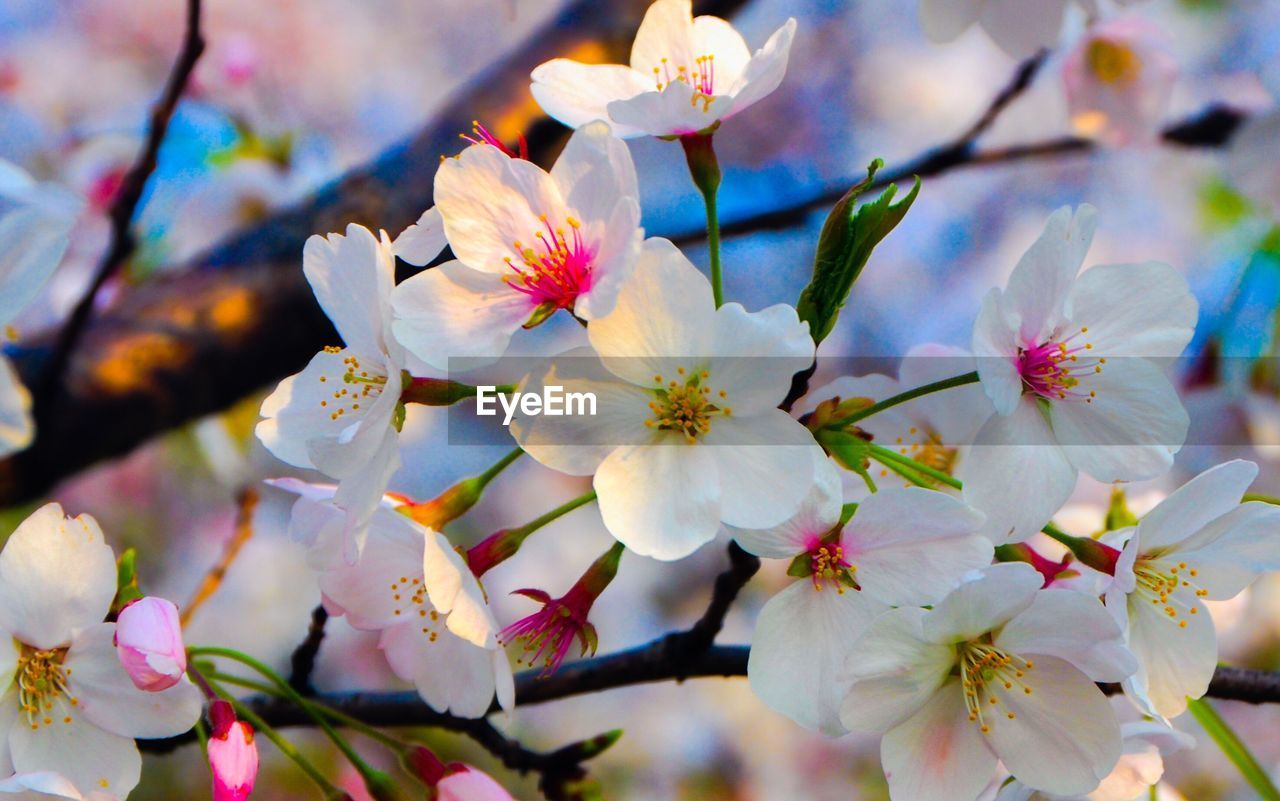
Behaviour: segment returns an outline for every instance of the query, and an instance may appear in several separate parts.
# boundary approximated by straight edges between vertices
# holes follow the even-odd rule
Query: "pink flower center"
[[[854,579],[858,567],[848,562],[843,546],[838,543],[824,543],[811,548],[809,552],[811,579],[815,590],[820,591],[827,585],[834,587],[838,594],[843,594],[847,588],[860,589]]]
[[[1083,380],[1102,371],[1107,359],[1087,356],[1093,348],[1092,343],[1079,341],[1080,337],[1088,332],[1088,327],[1082,327],[1079,332],[1064,338],[1052,338],[1042,343],[1018,348],[1018,371],[1026,391],[1054,401],[1081,400],[1090,404],[1096,396],[1096,391],[1083,389],[1081,385]]]
[[[590,290],[595,256],[595,250],[584,241],[579,222],[571,217],[566,220],[570,230],[552,226],[544,214],[541,218],[545,230],[537,232],[532,247],[516,240],[513,245],[520,258],[519,264],[510,257],[503,259],[514,273],[503,277],[510,287],[533,298],[535,305],[552,304],[556,308],[571,309],[579,295]]]
[[[543,664],[543,675],[548,675],[558,670],[576,639],[579,644],[581,654],[594,653],[596,640],[595,627],[587,620],[593,600],[576,586],[562,598],[553,600],[544,592],[537,590],[523,590],[515,591],[544,604],[543,608],[503,629],[498,638],[503,645],[520,640],[524,641],[523,652],[516,662],[532,665]]]

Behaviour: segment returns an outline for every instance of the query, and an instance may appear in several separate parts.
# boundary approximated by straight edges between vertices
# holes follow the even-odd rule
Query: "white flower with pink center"
[[[12,322],[36,297],[61,260],[68,245],[70,231],[84,203],[69,191],[55,185],[39,183],[14,164],[0,158],[0,347],[17,336]],[[0,458],[29,446],[34,434],[34,427],[31,417],[31,396],[8,360],[0,352]]]
[[[510,428],[522,448],[542,464],[571,475],[592,476],[605,527],[635,553],[666,560],[683,558],[714,538],[722,522],[738,526],[779,524],[794,514],[812,485],[816,445],[810,432],[777,406],[788,392],[793,375],[813,363],[814,343],[793,307],[779,304],[752,313],[736,302],[716,307],[708,279],[667,239],[648,239],[632,279],[623,287],[612,315],[592,321],[587,332],[591,346],[561,355],[523,380],[520,391],[540,395],[546,386],[562,387],[565,392],[592,392],[599,401],[595,414],[554,416],[517,412]]]
[[[634,40],[629,66],[586,64],[562,58],[546,62],[533,70],[531,92],[547,114],[573,128],[600,118],[613,121],[617,135],[626,138],[642,136],[681,136],[705,131],[774,92],[784,78],[796,24],[792,18],[770,36],[764,46],[752,54],[742,36],[725,20],[712,16],[692,17],[691,0],[658,0],[650,6]]]
[[[576,131],[549,173],[490,144],[471,145],[456,158],[444,161],[435,177],[435,207],[395,241],[397,254],[409,261],[426,264],[447,242],[458,259],[424,271],[398,285],[393,295],[395,335],[416,358],[437,369],[448,370],[450,358],[467,358],[471,364],[503,355],[514,332],[539,323],[561,309],[589,322],[611,311],[621,286],[634,268],[642,239],[635,169],[625,143],[613,136],[606,123],[596,123]]]
[[[1113,146],[1154,143],[1158,140],[1164,118],[1167,113],[1178,72],[1177,64],[1170,52],[1167,37],[1162,30],[1149,21],[1139,17],[1119,17],[1093,26],[1067,56],[1063,65],[1063,75],[1072,124],[1077,133]]]
[[[290,479],[277,479],[268,483],[300,496],[292,512],[291,534],[308,529],[309,562],[317,574],[326,607],[333,615],[344,615],[356,629],[380,632],[379,646],[395,674],[413,684],[431,708],[465,717],[484,716],[496,698],[504,709],[514,706],[514,684],[509,662],[497,639],[499,628],[479,581],[445,537],[395,510],[400,502],[387,496],[372,516],[365,545],[357,564],[348,563],[343,554],[340,519],[329,502],[335,489]]]
[[[986,533],[998,544],[1024,540],[1039,530],[1069,497],[1079,470],[1103,482],[1147,479],[1165,473],[1185,439],[1190,421],[1174,388],[1157,360],[1177,358],[1193,334],[1198,308],[1182,276],[1169,265],[1153,262],[1096,266],[1077,275],[1095,232],[1095,209],[1082,205],[1074,214],[1067,208],[1059,209],[1013,271],[1004,290],[993,289],[984,300],[974,328],[973,349],[982,386],[996,410],[979,431],[960,472],[966,501],[987,515]]]
[[[1258,472],[1254,463],[1238,460],[1221,464],[1195,477],[1147,513],[1133,530],[1117,534],[1117,540],[1126,541],[1115,568],[1115,577],[1105,594],[1106,606],[1125,630],[1129,647],[1138,659],[1140,669],[1123,683],[1127,693],[1146,713],[1171,718],[1185,711],[1188,698],[1199,698],[1206,693],[1218,661],[1218,644],[1214,624],[1204,604],[1204,600],[1229,600],[1239,594],[1261,574],[1280,570],[1280,507],[1260,502],[1240,503]]]
[[[299,373],[283,380],[261,406],[262,421],[256,427],[256,435],[273,455],[290,465],[317,470],[339,481],[333,504],[345,511],[345,547],[348,560],[357,558],[370,517],[381,501],[391,476],[400,467],[399,434],[403,411],[401,397],[407,354],[391,333],[391,292],[394,286],[394,258],[391,242],[354,223],[342,234],[309,237],[304,250],[304,272],[320,304],[346,346],[325,348]]]
[[[815,486],[795,517],[774,528],[762,530],[730,529],[739,546],[759,556],[793,560],[788,574],[799,579],[771,599],[761,611],[753,638],[748,667],[749,682],[755,694],[769,706],[806,727],[834,736],[847,733],[839,718],[840,703],[849,685],[843,678],[847,661],[854,656],[853,643],[877,615],[898,604],[931,604],[941,599],[969,572],[991,564],[992,543],[977,533],[982,517],[951,496],[925,489],[887,488],[861,501],[851,519],[844,521],[839,470],[819,456]]]
[[[1134,658],[1125,648],[1120,630],[1096,598],[1068,590],[1040,590],[1044,578],[1028,564],[1006,563],[989,567],[971,577],[930,610],[904,606],[881,614],[851,647],[855,655],[847,664],[849,687],[839,718],[849,730],[882,734],[881,757],[893,801],[976,801],[993,781],[1000,763],[1027,787],[1063,796],[1091,792],[1115,768],[1122,751],[1120,728],[1110,704],[1095,682],[1117,682],[1134,672]]]
[[[187,732],[201,716],[202,694],[185,678],[160,692],[138,690],[117,655],[114,623],[104,622],[117,590],[116,561],[96,522],[86,515],[68,519],[57,504],[48,504],[32,514],[16,529],[0,553],[0,722],[0,774],[58,774],[81,794],[106,793],[123,798],[137,785],[142,762],[134,738],[164,738]],[[50,779],[49,787],[62,786]]]

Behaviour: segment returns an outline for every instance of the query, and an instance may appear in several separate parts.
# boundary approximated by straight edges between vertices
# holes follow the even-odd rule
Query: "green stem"
[[[199,677],[197,683],[204,687],[209,687],[220,698],[230,703],[239,718],[248,722],[256,732],[266,736],[277,748],[283,754],[298,766],[320,789],[325,799],[340,799],[345,797],[345,793],[335,786],[289,741],[281,735],[264,720],[243,703],[218,686],[214,686],[201,674],[194,664],[188,664],[188,673],[194,678]]]
[[[717,193],[722,177],[713,145],[713,132],[682,135],[680,141],[684,149],[691,177],[704,199],[707,222],[707,237],[710,265],[710,277],[715,305],[718,309],[723,303],[720,233],[717,206]]]
[[[227,658],[249,667],[268,679],[277,686],[282,696],[302,709],[324,732],[342,752],[362,776],[375,797],[381,797],[377,788],[389,783],[389,777],[372,767],[360,756],[346,739],[321,715],[281,676],[265,664],[251,656],[229,648],[208,646],[191,648],[187,651],[191,657],[204,656]]]
[[[1256,493],[1246,493],[1242,499],[1242,503],[1254,501],[1275,505],[1280,505],[1280,497]]]
[[[877,413],[901,404],[921,396],[964,385],[976,383],[980,380],[977,371],[968,373],[921,386],[888,398],[856,412],[833,423],[831,427],[843,427],[860,421]]]
[[[495,464],[476,477],[479,487],[482,489],[509,466],[525,453],[521,448],[516,448],[503,457]]]
[[[723,303],[722,273],[720,236],[716,198],[716,191],[704,193],[707,221],[707,241],[709,250],[710,272],[714,302],[718,309]]]
[[[562,516],[597,499],[597,492],[591,490],[547,512],[522,526],[518,530],[529,534],[547,525]]]
[[[1245,744],[1208,701],[1201,699],[1190,699],[1188,709],[1203,728],[1240,772],[1245,779],[1264,801],[1280,801],[1280,792]]]
[[[407,747],[405,743],[373,727],[354,717],[327,705],[308,698],[305,704],[338,724],[358,732],[369,738],[378,742],[399,753],[404,751]],[[209,678],[224,684],[229,684],[252,690],[261,694],[281,698],[287,697],[274,685],[223,673],[215,672],[210,674]]]
[[[922,486],[928,486],[927,484],[902,473],[897,467],[902,466],[956,489],[962,489],[962,483],[957,479],[944,472],[928,466],[888,448],[871,443],[869,447],[873,455],[884,464],[910,480]]]
[[[592,490],[567,502],[520,526],[495,532],[468,550],[466,555],[468,565],[477,577],[483,576],[486,572],[514,555],[531,534],[568,513],[595,500],[598,495]]]

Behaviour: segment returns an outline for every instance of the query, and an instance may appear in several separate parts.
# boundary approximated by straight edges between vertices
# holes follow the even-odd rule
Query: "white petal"
[[[83,793],[106,791],[118,798],[125,798],[139,782],[142,760],[133,740],[98,728],[81,715],[74,715],[69,725],[60,719],[36,729],[21,724],[14,726],[10,739],[10,747],[15,769],[20,773],[48,771],[59,774],[70,781]]]
[[[0,215],[0,325],[10,322],[37,296],[62,259],[69,242],[69,235],[79,211],[78,207],[54,210],[34,205],[24,205]]]
[[[136,738],[157,738],[174,736],[190,730],[200,717],[203,705],[202,693],[187,679],[161,692],[145,692],[137,689],[126,672],[116,652],[114,641],[115,624],[101,623],[76,633],[64,662],[70,691],[78,700],[78,712],[69,713],[77,716],[81,713],[92,724],[118,735]]]
[[[884,733],[915,715],[942,686],[955,664],[956,656],[954,648],[924,640],[922,628],[923,609],[903,607],[888,611],[875,618],[864,633],[851,647],[855,655],[847,661],[847,680],[851,684],[840,709],[840,720],[847,729],[871,733]]]
[[[1052,47],[1057,44],[1067,0],[1039,0],[1029,3],[1024,0],[985,0],[979,21],[983,28],[997,45],[1013,58],[1022,59],[1032,56],[1039,50]]]
[[[1135,659],[1125,646],[1123,633],[1106,609],[1096,598],[1075,591],[1050,588],[1037,593],[1031,605],[1012,619],[997,636],[996,644],[1004,650],[1022,655],[1045,655],[1068,661],[1095,681],[1104,682],[1118,682],[1133,674],[1137,668]]]
[[[815,457],[813,486],[795,515],[777,526],[765,529],[734,528],[731,532],[735,540],[745,550],[758,556],[773,558],[789,558],[817,547],[820,541],[839,521],[842,509],[842,490],[841,477],[836,467],[826,458],[819,455]]]
[[[814,346],[806,324],[800,321],[794,308],[785,304],[778,304],[754,313],[748,312],[739,303],[727,303],[715,312],[714,333],[707,385],[727,392],[725,402],[731,406],[736,414],[752,414],[775,407],[787,396],[793,375],[808,368],[814,360]]]
[[[815,459],[821,452],[807,429],[781,410],[772,409],[765,413],[740,418],[736,416],[712,422],[710,431],[702,439],[716,465],[719,478],[721,520],[731,525],[776,525],[794,515],[813,483]]]
[[[798,415],[814,412],[821,402],[838,398],[842,401],[858,398],[879,401],[900,393],[903,388],[895,378],[881,374],[870,374],[861,376],[842,376],[808,393],[796,403],[793,410]],[[879,415],[875,415],[866,420],[867,425],[873,423]]]
[[[1017,367],[1017,355],[1020,344],[1017,337],[1016,324],[1005,311],[1002,292],[993,288],[983,299],[974,327],[972,345],[982,388],[998,412],[1003,415],[1011,415],[1022,395],[1023,385]]]
[[[691,371],[701,368],[712,347],[714,305],[709,282],[672,243],[664,239],[650,239],[645,241],[633,278],[622,288],[612,313],[591,323],[587,330],[590,342],[612,372],[640,386],[653,386],[655,374],[674,378],[677,365]]]
[[[1041,344],[1062,321],[1064,306],[1091,243],[1096,225],[1096,208],[1083,204],[1073,213],[1069,207],[1061,207],[1049,217],[1043,232],[1023,256],[1010,276],[1003,299],[1006,308],[1020,316],[1020,336],[1024,343]],[[1005,16],[1027,17],[1031,15],[1027,10],[1005,10]],[[997,0],[988,0],[988,9]]]
[[[909,414],[922,419],[934,435],[945,445],[967,445],[973,443],[981,427],[994,411],[993,405],[979,384],[954,388],[940,393],[931,393],[904,404],[904,410]],[[911,348],[903,358],[899,371],[899,380],[904,388],[918,387],[967,373],[976,369],[974,356],[964,349],[930,343]]]
[[[98,624],[103,620],[115,595],[117,579],[115,558],[96,521],[88,515],[66,518],[59,504],[51,503],[40,508],[19,525],[0,552],[0,627],[10,632],[21,641],[41,650],[67,645],[73,630]]]
[[[532,73],[531,91],[536,101],[548,115],[570,127],[578,127],[596,120],[609,120],[608,104],[614,100],[631,98],[640,93],[656,89],[652,79],[625,66],[613,65],[585,64],[561,58],[540,64]],[[624,139],[646,135],[644,130],[614,123],[613,134]]]
[[[627,145],[614,135],[608,123],[598,120],[580,127],[574,132],[550,171],[566,203],[580,213],[585,221],[607,221],[609,214],[621,198],[628,198],[639,204],[639,194],[635,168]]]
[[[1125,690],[1149,714],[1172,718],[1185,711],[1188,697],[1199,698],[1206,692],[1217,664],[1218,649],[1214,624],[1201,603],[1197,615],[1181,614],[1177,620],[1169,618],[1158,606],[1132,596],[1129,606],[1130,627],[1128,645],[1139,661],[1139,671],[1124,683]],[[1185,602],[1194,604],[1196,599],[1188,593],[1179,593]],[[1182,629],[1177,621],[1187,621],[1187,627]]]
[[[51,798],[66,799],[73,801],[83,801],[84,797],[68,779],[56,773],[50,772],[34,772],[14,775],[0,781],[0,793],[15,801],[38,801]]]
[[[0,698],[1,700],[11,684],[15,674],[19,655],[19,645],[10,632],[0,629]],[[0,741],[0,752],[4,751],[3,741]]]
[[[770,94],[781,84],[787,69],[790,51],[796,30],[796,20],[791,18],[772,34],[763,47],[753,55],[742,71],[741,76],[729,93],[733,96],[732,113],[736,114]],[[716,76],[717,88],[720,81],[721,62],[716,60]]]
[[[436,174],[434,192],[450,244],[456,257],[473,269],[500,274],[510,274],[511,268],[503,259],[510,258],[519,265],[522,256],[515,246],[517,241],[527,248],[547,226],[540,217],[545,214],[552,225],[562,225],[567,214],[557,183],[543,170],[530,162],[511,158],[491,145],[471,145],[456,158],[444,160]]]
[[[989,684],[999,701],[998,705],[984,705],[984,715],[990,728],[988,741],[1009,771],[1022,783],[1040,790],[1062,795],[1077,795],[1090,792],[1115,766],[1121,753],[1121,737],[1118,723],[1107,699],[1092,681],[1068,662],[1054,657],[1038,657],[1022,681],[1031,693],[1016,685],[1007,691],[997,683]]]
[[[534,459],[551,468],[572,475],[593,475],[608,455],[620,446],[630,446],[653,441],[654,433],[643,424],[654,415],[649,406],[653,399],[651,394],[634,385],[621,380],[608,371],[590,348],[579,348],[557,356],[524,378],[520,385],[520,391],[542,395],[544,386],[562,387],[565,393],[592,393],[596,399],[596,413],[592,415],[525,415],[517,409],[509,428],[516,440]],[[498,403],[492,403],[496,414],[506,414]]]
[[[977,21],[984,0],[921,0],[919,12],[921,25],[927,37],[934,42],[951,42]]]
[[[34,434],[34,424],[31,416],[32,400],[30,393],[23,384],[12,364],[0,353],[0,458],[21,451],[31,444]]]
[[[1024,396],[1010,416],[993,415],[982,428],[975,443],[969,450],[959,468],[959,477],[963,483],[963,497],[966,502],[986,515],[983,533],[997,544],[1022,541],[1036,533],[1068,499],[1076,484],[1076,471],[1056,443],[1036,400]]]
[[[893,801],[935,801],[939,799],[976,800],[996,775],[997,759],[984,741],[975,724],[969,723],[958,678],[952,678],[935,693],[918,713],[886,734],[881,744],[881,758]]]
[[[381,503],[391,477],[400,466],[399,442],[397,432],[388,426],[383,432],[377,449],[368,460],[355,461],[356,454],[352,454],[350,475],[343,477],[340,481],[333,502],[346,513],[344,532],[344,547],[349,561],[357,556],[366,536],[368,524]],[[337,472],[332,469],[326,469],[329,473]]]
[[[479,647],[496,648],[499,627],[489,607],[482,587],[461,556],[441,533],[430,531],[426,535],[423,562],[424,580],[431,603],[438,609],[449,614],[446,624],[453,634]]]
[[[753,691],[767,705],[805,727],[836,737],[846,732],[839,719],[840,704],[846,693],[848,680],[844,678],[846,661],[856,654],[854,643],[874,617],[889,608],[856,591],[837,592],[832,586],[817,590],[808,580],[798,580],[776,595],[761,610],[753,637],[748,666],[748,678]]]
[[[1209,599],[1222,600],[1233,598],[1247,587],[1261,574],[1280,571],[1280,508],[1264,502],[1249,502],[1238,507],[1212,522],[1198,534],[1180,544],[1177,550],[1177,558],[1188,563],[1196,572],[1193,582],[1206,592]]]
[[[984,517],[956,499],[935,491],[917,488],[887,488],[862,501],[841,536],[847,560],[858,568],[855,578],[864,592],[886,603],[897,605],[924,605],[938,601],[957,585],[965,574],[991,564],[992,542],[976,533]]]
[[[949,643],[975,639],[983,634],[997,629],[1031,606],[1043,583],[1043,577],[1027,563],[998,563],[972,575],[924,616],[922,623],[923,636],[931,642]]]
[[[394,284],[394,259],[389,249],[366,228],[356,224],[347,226],[346,235],[331,234],[326,238],[315,234],[306,241],[303,254],[304,271],[318,301],[334,325],[346,346],[358,354],[371,355],[387,352],[386,328],[390,321],[389,297]]]
[[[694,51],[693,20],[690,0],[656,0],[647,10],[635,37],[630,56],[630,64],[633,70],[646,77],[656,68],[660,70],[668,65],[673,76],[678,68],[694,69],[695,58],[702,54]]]
[[[392,249],[395,256],[409,264],[417,266],[425,266],[437,257],[448,244],[443,225],[443,218],[436,206],[425,211],[415,223],[411,225],[398,235],[394,241]]]
[[[1148,262],[1137,264],[1124,264],[1095,266],[1083,272],[1072,287],[1068,308],[1072,323],[1089,328],[1084,336],[1097,353],[1125,361],[1122,357],[1174,358],[1180,355],[1193,335],[1198,313],[1198,305],[1183,276],[1167,264]]]
[[[424,701],[435,710],[469,718],[483,717],[495,698],[495,674],[494,651],[479,648],[452,634],[441,624],[420,625],[416,622],[393,627],[383,631],[379,643],[393,671],[399,676],[413,683]]]
[[[607,220],[591,270],[591,279],[589,288],[579,293],[573,308],[574,314],[586,321],[596,320],[612,312],[622,288],[630,280],[641,253],[644,231],[639,227],[640,211],[638,203],[628,197],[617,202]]]
[[[683,135],[697,133],[710,127],[717,121],[729,116],[735,105],[734,97],[724,95],[709,97],[697,94],[687,82],[677,80],[669,84],[660,92],[650,91],[639,94],[629,99],[610,102],[607,108],[610,118],[620,125],[640,129],[651,135],[658,136]]]
[[[367,540],[356,564],[349,564],[343,559],[332,570],[319,574],[320,585],[324,595],[343,610],[352,626],[367,630],[385,628],[433,611],[429,603],[421,602],[420,588],[422,575],[424,529],[406,516],[394,511],[384,510],[374,516]]]
[[[603,521],[611,534],[635,553],[667,561],[683,558],[714,538],[719,525],[721,511],[719,477],[715,460],[706,447],[673,443],[656,445],[619,447],[606,458],[595,475],[594,484]]]
[[[512,289],[501,275],[472,269],[458,261],[451,261],[411,277],[397,286],[391,296],[394,315],[393,329],[397,339],[416,358],[438,370],[450,370],[450,359],[465,359],[468,367],[479,366],[480,360],[496,360],[505,352],[512,336],[532,314],[537,304],[530,295]]]
[[[1233,460],[1214,467],[1196,476],[1170,494],[1144,516],[1139,525],[1144,550],[1159,550],[1178,544],[1197,533],[1212,521],[1238,507],[1242,497],[1259,473],[1255,463],[1243,460]]]
[[[714,79],[717,86],[732,85],[744,72],[752,55],[750,50],[742,35],[727,21],[717,16],[703,15],[693,19],[691,31],[691,50],[698,56],[714,55]]]
[[[1172,464],[1173,456],[1185,441],[1190,420],[1171,382],[1157,364],[1141,359],[1124,359],[1117,363],[1108,363],[1101,372],[1082,380],[1078,389],[1097,393],[1092,402],[1070,401],[1051,402],[1051,417],[1054,434],[1067,458],[1078,469],[1102,482],[1139,480],[1153,478],[1166,472]]]

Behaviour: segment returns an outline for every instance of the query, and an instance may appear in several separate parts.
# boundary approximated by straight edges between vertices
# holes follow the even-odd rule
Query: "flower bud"
[[[173,603],[162,598],[145,597],[126,606],[118,615],[115,636],[118,657],[133,683],[138,689],[149,692],[160,692],[176,685],[185,673],[187,664],[178,611]]]
[[[416,745],[409,748],[403,756],[402,761],[406,770],[423,782],[428,787],[427,798],[433,801],[513,801],[512,796],[488,775],[463,763],[444,763],[432,752],[424,746]]]
[[[213,779],[213,801],[242,801],[250,795],[254,788],[259,765],[259,758],[252,727],[236,719],[230,705],[223,701],[217,701],[210,710],[213,726],[213,731],[208,742],[208,756]]]

